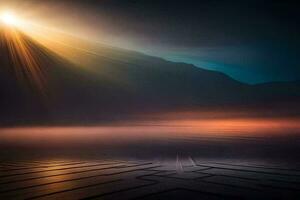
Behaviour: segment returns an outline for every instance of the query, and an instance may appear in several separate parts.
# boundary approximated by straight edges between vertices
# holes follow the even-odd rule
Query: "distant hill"
[[[84,51],[88,70],[81,68],[32,40],[21,33],[23,41],[40,64],[42,72],[45,76],[45,97],[36,90],[34,83],[29,81],[30,75],[23,77],[23,81],[17,80],[15,68],[16,64],[12,62],[11,50],[7,42],[1,40],[0,53],[0,92],[1,96],[0,103],[0,121],[2,125],[8,124],[55,123],[93,123],[104,120],[119,118],[141,113],[162,112],[181,110],[196,110],[211,109],[220,107],[233,108],[237,107],[262,109],[266,107],[290,111],[299,106],[300,92],[299,82],[275,83],[270,83],[255,85],[250,85],[239,82],[222,73],[199,68],[189,64],[171,62],[158,58],[131,51],[100,45],[94,50],[98,54],[90,54]],[[21,60],[18,67],[24,70],[18,72],[26,74],[26,66],[22,66]]]

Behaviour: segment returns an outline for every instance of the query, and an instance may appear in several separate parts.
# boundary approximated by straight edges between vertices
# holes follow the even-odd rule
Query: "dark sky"
[[[123,46],[148,53],[166,58],[175,61],[180,61],[192,63],[200,67],[222,71],[240,81],[254,83],[272,81],[300,80],[300,62],[298,58],[300,52],[298,48],[300,41],[300,24],[299,5],[291,1],[241,0],[198,0],[194,1],[190,0],[89,0],[81,1],[77,0],[67,1],[49,0],[54,2],[67,3],[82,8],[82,13],[75,13],[75,15],[88,15],[90,11],[98,14],[99,18],[93,20],[93,24],[99,22],[107,34],[124,41]]]

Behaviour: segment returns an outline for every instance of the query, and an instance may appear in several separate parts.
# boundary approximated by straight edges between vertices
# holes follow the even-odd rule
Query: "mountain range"
[[[24,64],[22,55],[12,55],[12,52],[18,52],[18,46],[11,45],[9,39],[4,39],[3,30],[0,35],[1,39],[0,53],[1,57],[0,62],[0,125],[53,124],[78,124],[95,123],[112,119],[120,119],[141,114],[177,111],[198,111],[214,109],[229,110],[233,109],[256,110],[262,113],[266,111],[272,115],[294,115],[300,112],[300,81],[288,82],[278,82],[250,85],[237,81],[222,73],[203,69],[190,64],[173,62],[140,53],[99,44],[91,52],[76,50],[78,54],[83,54],[81,60],[76,63],[53,51],[21,33],[23,44],[40,67],[40,73],[31,75],[28,64]],[[46,84],[39,89],[34,81],[35,76],[42,76],[38,78]]]

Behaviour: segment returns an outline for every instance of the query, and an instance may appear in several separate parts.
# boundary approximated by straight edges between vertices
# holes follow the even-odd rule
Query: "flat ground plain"
[[[178,157],[176,161],[154,162],[133,160],[27,160],[12,162],[13,161],[1,162],[0,171],[0,199],[117,199],[187,199],[296,199],[300,199],[300,170],[299,168],[241,161],[217,160],[206,160],[189,158],[187,159],[182,159]]]
[[[130,137],[131,133],[137,129],[130,129],[128,133],[112,131],[107,128],[101,131],[100,128],[86,129],[59,129],[2,130],[0,144],[0,199],[64,199],[110,199],[114,200],[133,199],[155,200],[160,199],[300,199],[300,165],[298,153],[300,152],[300,141],[297,130],[286,130],[294,133],[289,136],[280,134],[270,137],[265,134],[248,135],[242,134],[236,134],[239,130],[226,130],[233,135],[195,134],[178,134],[174,132],[168,135],[166,129],[162,135],[158,131],[162,130],[160,126],[155,132],[147,132],[139,129]]]

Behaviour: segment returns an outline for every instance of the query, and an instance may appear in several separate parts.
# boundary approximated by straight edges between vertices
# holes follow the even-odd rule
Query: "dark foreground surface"
[[[160,199],[285,199],[300,199],[300,161],[298,153],[300,152],[300,121],[256,120],[217,120],[195,121],[158,124],[126,126],[72,127],[46,127],[12,128],[0,129],[0,199],[52,199],[72,200],[77,199],[110,199],[114,200],[133,199],[155,200]]]
[[[121,160],[36,160],[10,161],[1,161],[0,168],[0,199],[113,199],[147,199],[151,200],[164,199],[300,199],[300,168],[280,164],[272,165],[269,163],[250,161],[232,160],[207,160],[192,158],[181,158],[178,156],[175,160],[155,161]]]

